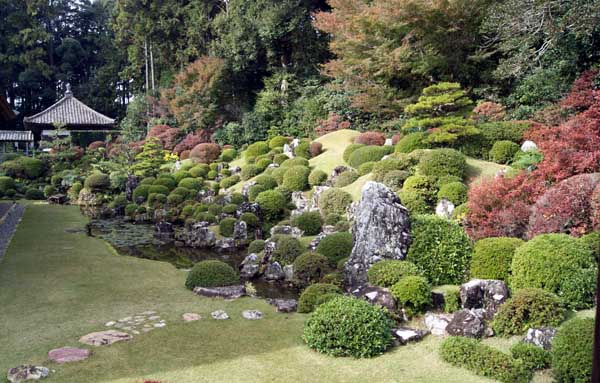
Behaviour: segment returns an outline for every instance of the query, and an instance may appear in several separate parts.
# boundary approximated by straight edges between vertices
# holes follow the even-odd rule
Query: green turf
[[[499,164],[492,162],[467,157],[467,175],[468,183],[477,182],[486,179],[492,178],[500,171],[509,168],[508,166]]]
[[[323,153],[315,157],[310,160],[310,166],[316,169],[322,170],[329,175],[336,166],[345,165],[343,158],[343,153],[346,147],[352,143],[354,138],[360,134],[360,132],[352,130],[339,130],[315,139],[323,145]]]
[[[442,339],[430,336],[421,343],[395,349],[378,358],[363,360],[325,357],[310,350],[301,341],[302,325],[306,316],[299,314],[279,314],[263,301],[246,297],[232,302],[197,297],[183,287],[185,273],[176,269],[169,264],[116,255],[102,240],[86,237],[83,233],[69,234],[64,231],[69,228],[82,228],[86,222],[75,207],[30,205],[5,257],[0,264],[0,304],[2,308],[0,332],[0,372],[22,363],[43,364],[56,371],[45,382],[65,382],[140,383],[145,379],[158,379],[165,383],[228,382],[367,382],[485,382],[489,381],[441,362],[436,353]],[[104,322],[146,310],[156,310],[168,323],[168,327],[135,337],[132,341],[93,349],[94,355],[86,361],[61,366],[47,361],[47,350],[63,346],[78,346],[77,338],[86,333],[103,329]],[[257,321],[244,321],[239,314],[246,309],[259,309],[265,313],[265,319]],[[208,319],[210,311],[224,308],[233,318],[224,322]],[[203,316],[202,321],[186,324],[180,319],[183,312],[197,312]]]

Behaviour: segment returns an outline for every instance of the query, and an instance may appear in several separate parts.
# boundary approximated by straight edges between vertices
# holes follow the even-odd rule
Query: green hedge
[[[298,228],[303,231],[305,236],[310,236],[319,234],[321,230],[322,224],[322,219],[320,213],[315,211],[316,212],[306,212],[296,216],[292,218],[292,225]]]
[[[292,191],[302,191],[308,189],[309,185],[308,179],[310,172],[310,168],[303,166],[292,166],[287,169],[284,174],[283,179],[283,183],[282,185]]]
[[[480,240],[475,243],[470,268],[470,275],[472,278],[487,279],[493,279],[507,281],[509,280],[511,264],[515,251],[526,242],[518,238],[500,237],[495,238],[486,238]]]
[[[293,264],[294,268],[294,275],[300,284],[307,285],[319,281],[330,271],[329,260],[324,256],[320,254],[311,252],[307,252],[296,258]]]
[[[324,191],[320,194],[318,203],[320,209],[323,216],[326,216],[330,214],[345,215],[347,207],[352,203],[352,195],[346,191],[336,188],[331,188]]]
[[[456,150],[444,148],[427,151],[421,158],[417,167],[420,174],[430,177],[436,180],[441,177],[451,175],[464,179],[466,172],[466,160],[464,155]]]
[[[233,285],[234,284],[239,283],[239,277],[233,268],[224,262],[216,260],[207,260],[196,263],[188,274],[185,285],[189,290],[199,286],[204,287],[213,287]]]
[[[406,313],[410,316],[424,312],[432,303],[432,296],[431,287],[426,278],[419,276],[409,275],[403,277],[391,287],[391,293],[398,303],[404,308]]]
[[[297,311],[300,313],[308,313],[313,311],[317,306],[320,297],[327,295],[334,294],[341,294],[342,292],[338,286],[331,284],[321,283],[317,283],[311,285],[304,289],[300,296],[298,300],[298,304]]]
[[[325,256],[333,263],[337,263],[340,259],[347,258],[351,253],[353,245],[353,238],[351,233],[345,232],[339,232],[328,235],[322,239],[317,247],[316,252]]]
[[[513,358],[521,361],[527,369],[534,370],[542,370],[550,367],[551,360],[551,356],[550,352],[532,344],[519,342],[511,347],[510,351]]]
[[[555,381],[558,383],[580,383],[591,382],[594,329],[594,318],[588,318],[582,319],[576,318],[565,323],[558,331],[553,341],[551,352],[552,356],[552,369]]]
[[[387,288],[399,282],[403,277],[420,275],[420,272],[416,266],[412,262],[396,260],[383,260],[376,263],[371,266],[368,271],[368,280],[371,285],[383,287]]]
[[[33,187],[26,189],[25,196],[25,198],[29,200],[44,200],[45,198],[43,191]]]

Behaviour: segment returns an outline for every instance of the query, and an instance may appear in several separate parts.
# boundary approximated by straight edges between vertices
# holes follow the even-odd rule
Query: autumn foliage
[[[322,136],[335,131],[345,129],[349,129],[351,125],[349,121],[344,120],[342,116],[334,113],[331,113],[327,119],[320,121],[315,129],[317,136]]]
[[[157,125],[152,127],[148,133],[147,138],[153,137],[158,139],[162,145],[164,149],[169,151],[173,150],[176,144],[180,134],[180,129],[174,128],[167,125]]]
[[[380,132],[370,131],[372,132],[365,132],[361,134],[355,138],[354,143],[359,144],[370,145],[374,145],[381,146],[385,144],[386,138],[384,134]]]
[[[209,142],[210,140],[210,132],[203,130],[199,130],[188,134],[174,147],[174,152],[180,156],[185,151],[190,151],[199,144]]]
[[[190,153],[190,158],[198,161],[202,163],[210,163],[218,159],[221,152],[221,149],[219,145],[214,143],[202,143],[193,148]]]

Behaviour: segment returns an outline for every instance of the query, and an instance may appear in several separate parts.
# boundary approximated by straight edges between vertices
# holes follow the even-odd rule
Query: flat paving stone
[[[24,382],[30,380],[39,380],[48,376],[50,372],[48,368],[42,366],[26,365],[22,365],[9,369],[7,374],[7,378],[10,383],[17,383]]]
[[[222,310],[218,310],[211,313],[212,318],[216,320],[225,320],[230,318],[228,314],[224,311]]]
[[[199,314],[195,313],[185,313],[182,315],[182,319],[186,322],[188,322],[197,321],[201,319],[201,317]]]
[[[87,349],[76,348],[70,347],[64,347],[60,348],[49,351],[48,355],[49,359],[57,363],[63,363],[79,361],[87,359],[90,355],[91,351]]]
[[[261,312],[257,310],[246,310],[242,312],[242,315],[245,319],[250,320],[257,320],[262,319],[263,315],[262,312]]]
[[[96,332],[85,335],[79,339],[79,342],[82,343],[94,346],[110,345],[117,342],[129,340],[133,337],[129,334],[124,332],[113,330],[108,330],[106,331]]]

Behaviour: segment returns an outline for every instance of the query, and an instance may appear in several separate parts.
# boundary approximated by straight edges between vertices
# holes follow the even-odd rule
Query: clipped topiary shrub
[[[239,283],[239,277],[233,268],[224,262],[216,260],[206,260],[195,264],[188,274],[185,284],[188,289],[192,290],[196,287],[214,287],[227,286]]]
[[[416,193],[429,205],[434,202],[436,198],[436,194],[435,181],[431,178],[424,175],[417,174],[419,175],[413,175],[407,178],[406,179],[403,184],[402,191],[407,191]]]
[[[254,214],[249,212],[245,212],[240,215],[240,220],[245,222],[247,224],[248,228],[252,229],[256,228],[260,225],[260,221],[258,217]]]
[[[6,176],[0,176],[0,192],[4,194],[7,190],[15,188],[15,184],[14,180],[10,177]]]
[[[262,172],[262,171],[258,166],[251,164],[249,164],[242,168],[241,175],[242,180],[248,180],[256,176]]]
[[[134,202],[139,202],[137,201],[141,199],[143,201],[147,199],[148,197],[150,185],[145,185],[144,184],[137,186],[134,190],[132,196]]]
[[[351,167],[357,168],[364,163],[368,162],[377,161],[381,160],[385,155],[390,154],[393,149],[391,146],[365,146],[355,150],[350,156],[347,162]]]
[[[198,178],[184,178],[186,179],[182,179],[178,184],[178,188],[179,187],[185,188],[191,190],[198,191],[202,188],[203,184],[203,183],[202,179]]]
[[[309,163],[308,159],[301,157],[295,157],[295,158],[284,161],[280,166],[285,168],[288,167],[299,166],[303,166],[308,167]]]
[[[426,149],[430,147],[427,141],[427,134],[423,132],[414,132],[406,135],[399,140],[395,147],[395,151],[398,153],[410,153],[415,150],[422,149]]]
[[[440,348],[440,356],[446,362],[454,366],[465,368],[479,375],[491,378],[506,383],[529,383],[532,377],[532,371],[527,369],[521,361],[513,358],[511,356],[484,344],[475,339],[463,337],[448,337],[442,344]]]
[[[377,162],[373,161],[369,161],[360,165],[358,168],[358,172],[360,176],[363,176],[373,171],[374,167]]]
[[[352,198],[351,194],[343,190],[336,188],[331,188],[324,191],[319,197],[318,204],[321,212],[324,217],[330,214],[345,215],[347,207],[352,203]]]
[[[285,171],[283,179],[283,186],[287,188],[292,191],[302,191],[308,189],[309,185],[308,183],[308,179],[310,172],[310,168],[303,166],[292,166]]]
[[[453,203],[456,206],[463,204],[467,202],[467,196],[468,188],[464,183],[460,182],[451,182],[442,185],[439,190],[437,194],[438,200],[446,199]]]
[[[409,249],[407,259],[416,265],[433,285],[454,284],[459,284],[463,282],[466,276],[471,258],[472,250],[469,239],[462,228],[458,224],[433,215],[412,216],[412,235],[413,241]]]
[[[365,132],[361,134],[355,138],[354,143],[359,144],[368,145],[372,145],[381,146],[385,144],[386,138],[384,134],[380,132],[368,131],[370,132]]]
[[[314,169],[310,174],[308,180],[309,184],[311,187],[323,185],[327,179],[327,174],[323,171],[318,169]]]
[[[569,308],[578,309],[590,307],[593,303],[596,284],[596,263],[593,254],[587,246],[576,238],[563,234],[545,234],[536,237],[517,249],[513,258],[511,269],[512,269],[511,288],[516,289],[532,287],[543,289],[557,295]]]
[[[540,289],[529,288],[525,289],[517,290],[511,298],[501,305],[495,317],[493,324],[494,331],[500,335],[520,335],[526,332],[528,328],[550,327],[554,327],[559,325],[564,320],[566,312],[561,302],[555,295]]]
[[[330,270],[329,261],[326,257],[320,254],[311,252],[306,252],[295,259],[293,264],[295,277],[300,284],[306,285],[320,281]]]
[[[341,188],[347,186],[355,182],[359,177],[358,173],[354,171],[350,170],[342,173],[336,178],[334,187]]]
[[[190,177],[198,178],[201,177],[206,177],[209,171],[211,170],[208,164],[200,164],[193,167],[189,170]],[[177,181],[177,176],[176,179]]]
[[[8,176],[23,179],[36,179],[42,176],[45,170],[44,162],[37,158],[21,156],[11,160],[6,161],[0,164],[0,169],[4,171]]]
[[[414,191],[402,190],[397,193],[401,201],[402,205],[406,207],[409,211],[411,215],[428,214],[432,212],[432,208],[423,197],[423,196]]]
[[[254,181],[259,185],[263,186],[266,190],[270,190],[276,188],[278,184],[275,178],[271,176],[266,174],[262,174],[262,175],[257,176]]]
[[[503,237],[481,239],[475,243],[470,268],[470,278],[493,279],[507,281],[509,280],[511,264],[516,249],[523,245],[525,242],[517,238]]]
[[[234,227],[236,222],[235,218],[228,217],[220,221],[219,226],[219,230],[221,235],[225,237],[232,237],[234,233]]]
[[[511,347],[510,351],[513,358],[521,361],[527,369],[534,370],[542,370],[550,367],[551,357],[550,352],[534,345],[520,342]]]
[[[276,250],[272,253],[271,257],[271,261],[279,262],[279,264],[283,266],[288,265],[294,263],[295,259],[303,253],[305,249],[297,238],[291,236],[285,235],[279,235],[274,238],[277,244]]]
[[[218,159],[221,153],[221,149],[218,144],[210,143],[201,143],[194,147],[191,151],[189,157],[199,162],[204,163],[210,163]]]
[[[343,155],[343,160],[347,163],[349,163],[350,155],[351,157],[352,153],[360,148],[367,146],[363,144],[349,144],[345,149]]]
[[[179,183],[182,179],[189,178],[193,177],[189,171],[181,170],[180,170],[172,174],[176,182]]]
[[[310,142],[304,140],[299,143],[297,147],[294,148],[294,154],[299,158],[303,158],[307,159],[311,158],[310,149]]]
[[[108,175],[103,173],[94,173],[87,177],[83,185],[89,190],[93,192],[102,192],[110,187],[110,179]]]
[[[240,178],[238,175],[234,175],[223,179],[219,182],[220,187],[224,189],[230,188],[239,182],[240,182]]]
[[[586,382],[591,382],[592,374],[592,364],[594,329],[594,318],[576,318],[565,323],[558,331],[552,343],[552,370],[555,381],[559,383]]]
[[[223,150],[220,157],[220,160],[224,162],[229,162],[233,161],[236,157],[237,156],[237,152],[236,149],[232,148],[228,148]]]
[[[265,246],[265,241],[263,240],[254,240],[249,244],[248,249],[248,254],[255,253],[257,254],[263,251]]]
[[[289,142],[289,138],[282,136],[275,136],[269,140],[269,148],[273,149],[275,148],[282,147]]]
[[[303,338],[309,347],[322,353],[334,356],[351,356],[356,358],[371,357],[381,354],[392,344],[391,331],[393,324],[386,310],[380,307],[371,305],[365,301],[347,297],[337,297],[319,306],[305,324]]]
[[[280,217],[284,210],[286,205],[286,200],[282,193],[276,190],[268,190],[262,192],[257,196],[255,200],[260,206],[263,212],[264,216],[267,220],[274,220]]]
[[[466,172],[466,160],[464,155],[456,150],[444,148],[445,149],[437,149],[425,152],[421,158],[417,167],[420,174],[430,177],[436,180],[444,176],[452,175],[463,179]]]
[[[248,146],[248,147],[245,152],[246,161],[249,158],[254,158],[261,155],[266,154],[270,151],[269,145],[266,142],[262,141],[258,141]]]
[[[267,169],[267,168],[272,162],[272,160],[268,158],[263,158],[261,159],[256,161],[256,166],[260,172],[262,172]]]
[[[57,193],[57,189],[54,186],[50,185],[46,185],[44,188],[43,192],[45,197],[47,198]]]
[[[390,289],[393,296],[400,305],[405,309],[406,313],[410,316],[423,312],[431,305],[432,301],[431,287],[426,278],[419,276],[409,275],[403,277],[396,283]]]
[[[29,200],[44,200],[45,198],[43,191],[33,187],[26,189],[25,196],[25,198]]]
[[[322,239],[317,247],[316,252],[325,256],[334,264],[340,260],[349,257],[352,250],[353,244],[353,238],[351,233],[347,232],[337,232],[329,235]]]
[[[396,158],[387,158],[375,163],[372,170],[373,176],[373,180],[379,182],[383,182],[385,177],[389,172],[397,170],[402,170],[407,171],[412,173],[411,169],[415,164],[413,160],[409,158],[405,155],[399,155],[403,158],[394,157]]]
[[[384,178],[383,183],[390,188],[394,190],[401,189],[406,179],[410,177],[411,173],[407,171],[399,170],[394,170],[387,173]]]
[[[368,271],[368,280],[371,285],[387,288],[399,282],[404,276],[415,276],[420,275],[420,271],[418,269],[412,262],[396,260],[383,260],[372,265]]]
[[[292,225],[299,228],[300,230],[304,231],[304,235],[310,236],[319,234],[321,230],[322,224],[322,220],[321,216],[319,212],[306,212],[296,216],[292,220]]]
[[[159,194],[168,195],[170,191],[169,188],[166,187],[161,185],[150,185],[148,189],[148,193],[151,194]]]
[[[297,311],[300,313],[308,313],[313,311],[317,306],[317,302],[321,296],[333,294],[341,294],[342,292],[338,286],[331,284],[321,283],[317,283],[309,286],[303,291],[298,300],[298,304]]]
[[[512,161],[515,155],[520,149],[519,145],[511,141],[501,140],[503,141],[496,141],[493,145],[489,153],[489,157],[491,161],[502,164],[506,164]]]
[[[184,197],[183,197],[179,194],[176,193],[172,193],[167,196],[167,203],[171,206],[176,206],[180,204],[184,201]]]
[[[154,185],[158,185],[166,187],[170,190],[172,190],[176,188],[177,187],[177,183],[174,178],[169,174],[162,174],[155,180]]]

